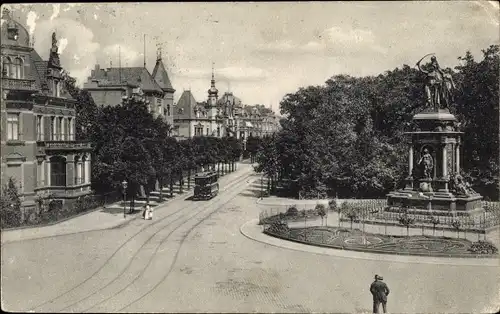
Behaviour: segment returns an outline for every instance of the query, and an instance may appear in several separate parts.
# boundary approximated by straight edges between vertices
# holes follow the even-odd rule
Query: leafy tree
[[[399,217],[399,223],[406,227],[407,231],[407,236],[409,236],[409,227],[415,223],[415,219],[412,217],[405,211],[404,214]]]
[[[10,227],[15,227],[21,225],[22,221],[21,205],[21,201],[16,183],[12,177],[9,177],[7,184],[2,185],[0,202],[1,216],[1,228]]]
[[[317,204],[315,208],[315,211],[316,209],[318,215],[320,216],[322,221],[322,226],[323,224],[323,220],[326,215],[327,215],[326,208],[323,204]]]

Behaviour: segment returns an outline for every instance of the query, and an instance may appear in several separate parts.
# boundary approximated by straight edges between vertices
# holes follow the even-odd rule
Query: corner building
[[[89,142],[75,141],[75,127],[76,123],[75,106],[76,102],[64,88],[62,69],[59,58],[56,35],[52,33],[52,45],[48,62],[43,60],[33,48],[27,31],[24,26],[12,19],[7,9],[3,11],[1,24],[1,58],[2,66],[1,89],[1,162],[2,184],[6,184],[11,177],[16,183],[24,209],[35,208],[36,197],[52,198],[60,206],[66,205],[79,197],[90,193],[90,179],[91,147]]]

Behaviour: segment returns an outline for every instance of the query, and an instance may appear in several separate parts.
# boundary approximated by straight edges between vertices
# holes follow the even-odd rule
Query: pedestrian
[[[151,220],[153,215],[151,205],[150,207],[149,203],[145,205],[145,210],[144,208],[143,216],[145,220]]]
[[[371,284],[370,289],[371,294],[372,292],[373,300],[373,313],[379,313],[379,308],[381,303],[382,305],[384,314],[385,312],[386,314],[387,306],[387,297],[389,294],[389,289],[385,282],[383,282],[383,277],[381,276],[375,275],[375,281]]]

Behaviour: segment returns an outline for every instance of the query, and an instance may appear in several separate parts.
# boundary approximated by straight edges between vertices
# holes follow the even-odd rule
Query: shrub
[[[319,216],[324,217],[326,214],[326,209],[325,205],[321,204],[317,204],[315,208],[315,210]]]
[[[273,221],[268,229],[268,231],[277,234],[282,234],[287,233],[289,232],[289,228],[286,222],[276,221]]]
[[[10,178],[9,179],[8,183],[2,187],[0,200],[1,210],[1,228],[15,227],[20,226],[22,222],[21,219],[22,218],[21,211],[21,200],[14,179]]]
[[[337,204],[336,199],[333,199],[329,201],[328,205],[330,210],[332,211],[336,211],[337,209]]]
[[[478,241],[480,242],[476,242],[472,243],[468,251],[475,254],[495,254],[499,251],[498,250],[494,245],[488,242],[484,241]]]
[[[286,212],[286,216],[291,216],[293,217],[298,216],[299,212],[296,206],[294,205],[290,207],[289,207]]]

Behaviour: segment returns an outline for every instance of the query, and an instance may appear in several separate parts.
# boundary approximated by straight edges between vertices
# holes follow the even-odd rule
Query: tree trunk
[[[170,197],[173,197],[173,186],[174,182],[173,179],[174,181],[172,174],[170,177]]]
[[[351,218],[351,231],[353,228],[353,220]]]
[[[191,181],[191,169],[189,166],[188,173],[188,189],[190,189]]]
[[[409,238],[409,227],[407,224],[407,235]]]
[[[181,170],[179,174],[179,182],[180,192],[182,195],[183,191],[183,184],[184,186],[183,177],[183,171]]]
[[[159,185],[159,202],[162,202],[163,200],[163,196],[162,192],[163,186],[163,179],[161,178],[160,177],[158,181]]]

